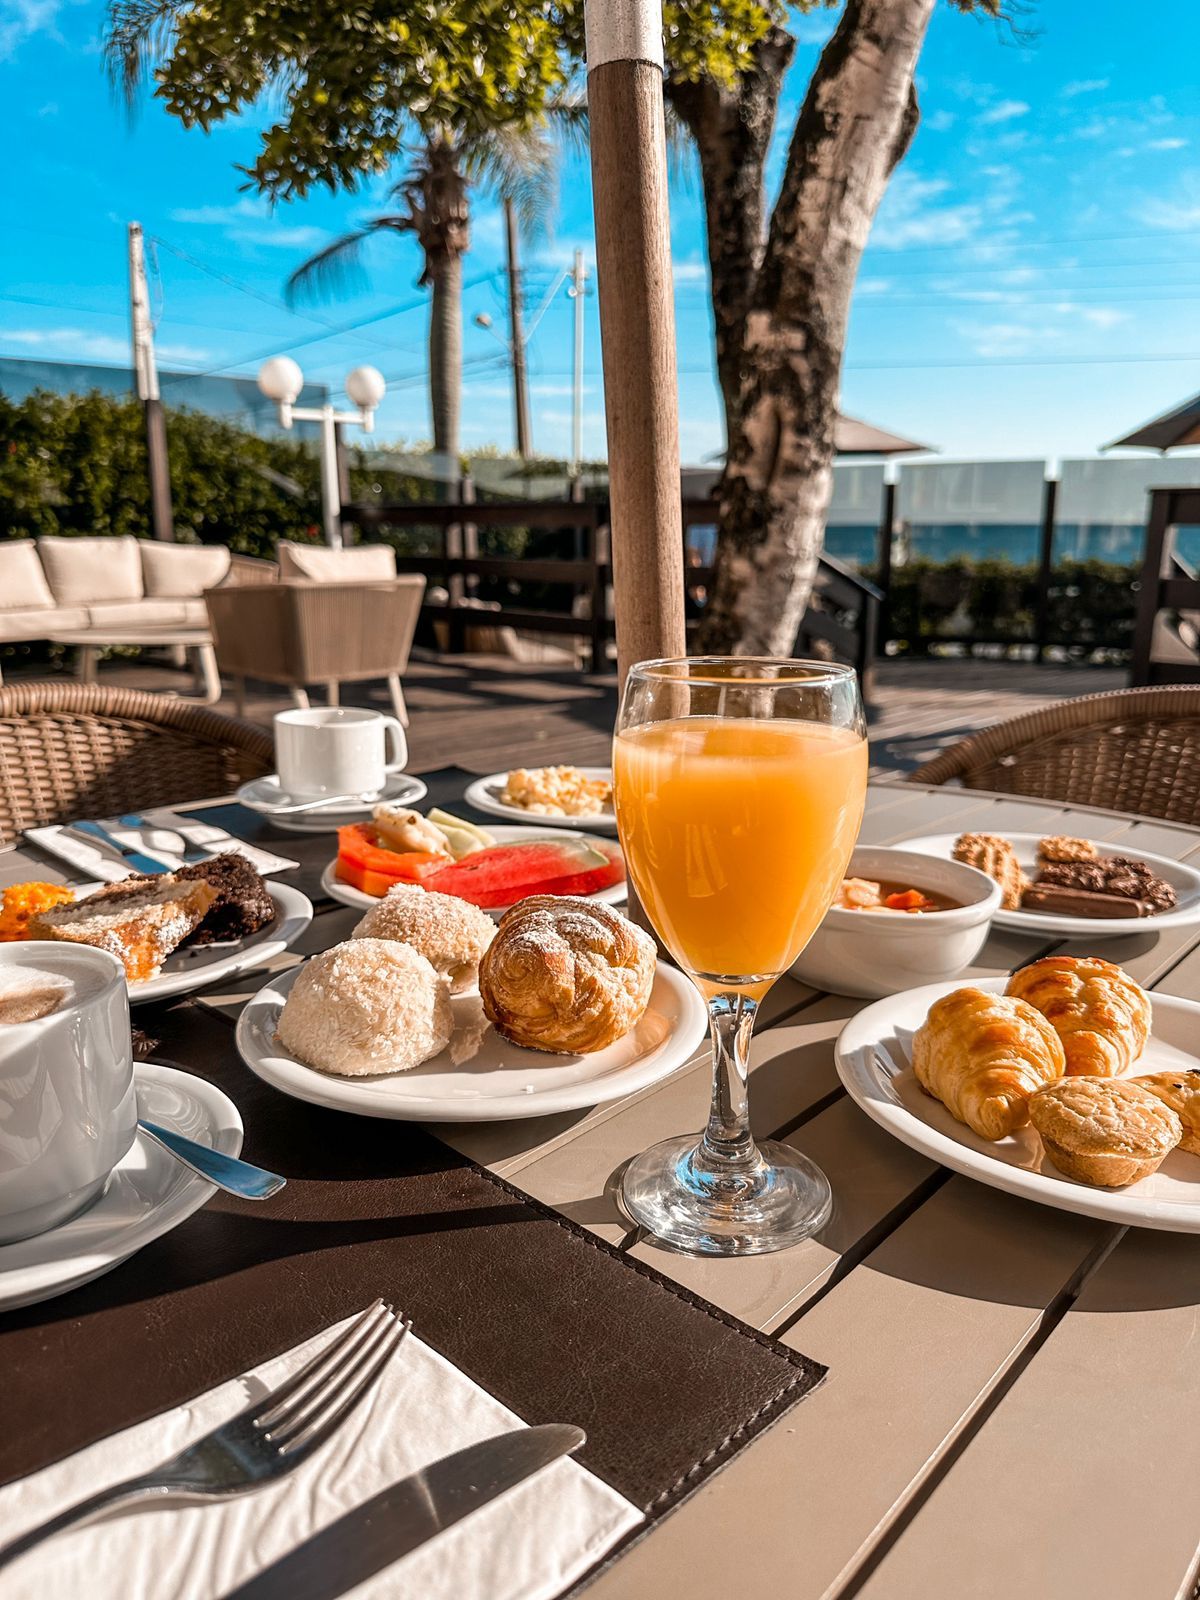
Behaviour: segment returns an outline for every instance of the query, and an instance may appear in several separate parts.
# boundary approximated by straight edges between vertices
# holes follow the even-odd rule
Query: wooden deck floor
[[[404,681],[410,712],[410,765],[415,771],[453,764],[482,774],[520,763],[606,763],[616,705],[615,679],[516,664],[504,657],[465,657],[414,660]],[[879,662],[871,723],[872,770],[878,777],[912,770],[946,745],[992,723],[1036,709],[1056,699],[1125,687],[1124,670],[972,661],[883,661]],[[187,676],[147,660],[102,663],[99,681],[117,686],[189,691]],[[266,724],[286,702],[279,692],[265,687],[250,698],[247,709],[250,719]],[[390,710],[383,684],[348,691],[345,701]],[[232,701],[224,700],[218,708],[232,714]]]

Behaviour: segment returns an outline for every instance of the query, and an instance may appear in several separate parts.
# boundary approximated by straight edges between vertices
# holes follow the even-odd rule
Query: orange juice
[[[690,972],[711,978],[777,977],[792,964],[819,925],[845,872],[862,818],[868,767],[867,742],[855,731],[813,722],[772,719],[690,717],[638,725],[620,733],[614,741],[614,799],[629,876],[653,924],[672,953]]]

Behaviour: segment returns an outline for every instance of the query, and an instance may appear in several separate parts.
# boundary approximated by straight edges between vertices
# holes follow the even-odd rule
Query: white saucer
[[[348,1078],[322,1073],[285,1054],[275,1038],[281,1008],[301,968],[279,975],[246,1004],[237,1023],[237,1045],[244,1061],[256,1075],[288,1095],[323,1106],[379,1118],[421,1121],[472,1122],[536,1117],[606,1102],[655,1084],[691,1060],[708,1035],[707,1011],[696,989],[679,971],[659,963],[647,1011],[632,1032],[605,1049],[588,1055],[556,1055],[525,1049],[509,1043],[485,1023],[477,994],[453,997],[457,1036],[446,1050],[414,1070],[381,1076]],[[450,1057],[454,1047],[473,1052],[456,1067]]]
[[[988,1142],[954,1119],[944,1106],[921,1089],[911,1068],[911,1041],[934,1001],[962,985],[947,982],[913,989],[889,997],[863,1009],[844,1026],[835,1046],[836,1066],[845,1089],[865,1113],[912,1149],[983,1184],[1059,1209],[1110,1222],[1171,1231],[1200,1233],[1200,1155],[1174,1150],[1153,1175],[1121,1189],[1102,1189],[1068,1179],[1052,1165],[1035,1130],[1028,1125],[999,1142]],[[1125,1076],[1136,1077],[1162,1071],[1200,1070],[1200,1003],[1152,992],[1152,1034],[1143,1054]],[[971,986],[989,993],[1002,993],[1007,979],[976,980]]]
[[[508,772],[500,772],[476,779],[465,791],[464,798],[467,804],[482,812],[506,818],[513,822],[577,831],[585,829],[615,833],[617,824],[611,800],[600,813],[572,816],[543,815],[507,803],[501,798],[508,776]],[[592,779],[606,779],[611,785],[613,774],[611,766],[577,768],[584,777]]]
[[[322,891],[331,898],[359,910],[367,910],[379,903],[379,897],[370,895],[337,879],[335,858],[325,867],[320,880]],[[546,829],[500,825],[488,829],[497,844],[509,844],[527,842],[547,837]],[[583,898],[606,904],[622,904],[627,898],[627,880],[622,881]],[[498,909],[484,908],[492,916],[498,920],[507,906]],[[564,830],[555,829],[549,836],[556,839]],[[588,837],[577,830],[570,830],[580,837]]]
[[[299,833],[326,833],[369,817],[375,805],[385,803],[411,806],[426,795],[427,787],[419,778],[405,773],[390,774],[382,790],[349,805],[331,806],[322,805],[300,813],[280,812],[280,805],[296,803],[299,797],[290,796],[281,790],[278,776],[273,774],[245,784],[238,790],[236,797],[241,804],[265,816],[279,829]]]
[[[88,1210],[45,1234],[0,1247],[0,1310],[32,1304],[71,1291],[108,1271],[191,1215],[216,1191],[213,1185],[197,1177],[139,1132],[125,1158],[115,1170],[103,1195]],[[137,1063],[134,1068],[139,1116],[235,1157],[240,1153],[244,1130],[237,1108],[219,1089],[198,1077],[154,1063]]]
[[[265,963],[291,946],[309,926],[313,917],[313,907],[307,897],[290,885],[268,882],[266,886],[277,912],[274,921],[258,932],[236,942],[184,947],[168,956],[158,976],[129,986],[130,1004],[136,1004],[186,994],[215,981]]]

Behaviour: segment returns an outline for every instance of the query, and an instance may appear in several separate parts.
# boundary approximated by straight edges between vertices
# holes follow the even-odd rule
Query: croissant
[[[517,1045],[554,1053],[589,1053],[601,1050],[627,1033],[641,1018],[649,1002],[656,966],[656,946],[649,936],[606,904],[575,897],[531,896],[519,902],[503,915],[496,935],[480,962],[479,987],[485,1013],[500,1034]]]
[[[1021,1000],[964,987],[935,1002],[913,1040],[912,1066],[922,1088],[945,1105],[952,1115],[986,1140],[998,1141],[1029,1122],[1028,1103],[1031,1093],[1064,1076],[1064,1051],[1057,1034],[1044,1017]]]
[[[1124,1073],[1140,1056],[1151,1031],[1151,1006],[1146,994],[1120,967],[1096,957],[1078,958],[1052,955],[1014,972],[1005,990],[1008,995],[1020,998],[1040,1012],[1051,1024],[1063,1042],[1067,1075],[1111,1077]]]

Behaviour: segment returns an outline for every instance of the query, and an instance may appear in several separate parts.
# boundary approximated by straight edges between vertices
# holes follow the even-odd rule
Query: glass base
[[[833,1194],[821,1169],[791,1146],[769,1140],[757,1146],[757,1158],[748,1166],[702,1163],[696,1134],[677,1136],[645,1151],[630,1162],[622,1178],[621,1202],[629,1217],[660,1242],[684,1253],[735,1256],[772,1252],[800,1242],[820,1230],[831,1215]]]

